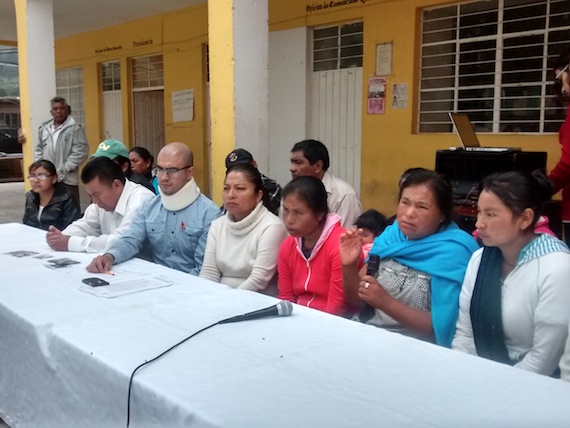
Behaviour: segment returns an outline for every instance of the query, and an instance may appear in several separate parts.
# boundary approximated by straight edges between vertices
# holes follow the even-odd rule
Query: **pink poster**
[[[386,96],[386,77],[371,77],[368,81],[368,95],[367,99],[368,109],[368,114],[385,114]]]

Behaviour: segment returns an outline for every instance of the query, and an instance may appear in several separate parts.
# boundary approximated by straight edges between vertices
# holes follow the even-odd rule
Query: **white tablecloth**
[[[525,426],[570,427],[570,383],[529,373],[295,305],[292,316],[217,326],[199,335],[156,362],[139,370],[134,379],[131,416],[131,427],[401,427],[502,427]],[[175,284],[109,299],[82,292],[77,275],[93,276],[82,270],[93,255],[51,252],[43,240],[44,232],[16,224],[0,225],[0,267],[3,271],[0,286],[0,416],[14,427],[125,427],[128,378],[134,368],[200,328],[221,319],[271,305],[276,300],[256,293],[235,290],[153,264],[130,262],[116,266],[119,277],[130,270],[146,275],[160,275]],[[47,269],[48,260],[4,254],[16,250],[24,250],[82,261],[75,268]]]

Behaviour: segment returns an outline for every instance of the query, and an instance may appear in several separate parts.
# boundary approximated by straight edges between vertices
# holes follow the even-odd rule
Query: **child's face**
[[[363,228],[361,230],[361,235],[363,243],[366,244],[373,243],[373,242],[375,238],[374,234],[369,229]]]

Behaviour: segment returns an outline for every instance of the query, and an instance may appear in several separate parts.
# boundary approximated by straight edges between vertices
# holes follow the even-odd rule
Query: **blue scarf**
[[[417,271],[428,273],[431,277],[431,309],[432,323],[436,341],[440,345],[450,347],[454,334],[458,314],[459,296],[467,265],[473,252],[479,248],[473,237],[462,230],[454,223],[444,226],[436,233],[417,240],[408,240],[401,231],[396,221],[379,236],[375,240],[370,253],[379,255],[381,259],[388,258],[393,259],[401,264]]]

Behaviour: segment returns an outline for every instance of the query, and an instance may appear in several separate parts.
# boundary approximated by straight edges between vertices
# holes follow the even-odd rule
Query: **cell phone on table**
[[[90,277],[92,278],[86,278],[82,280],[82,282],[92,287],[97,287],[109,285],[109,282],[106,281],[102,279],[94,277]]]

